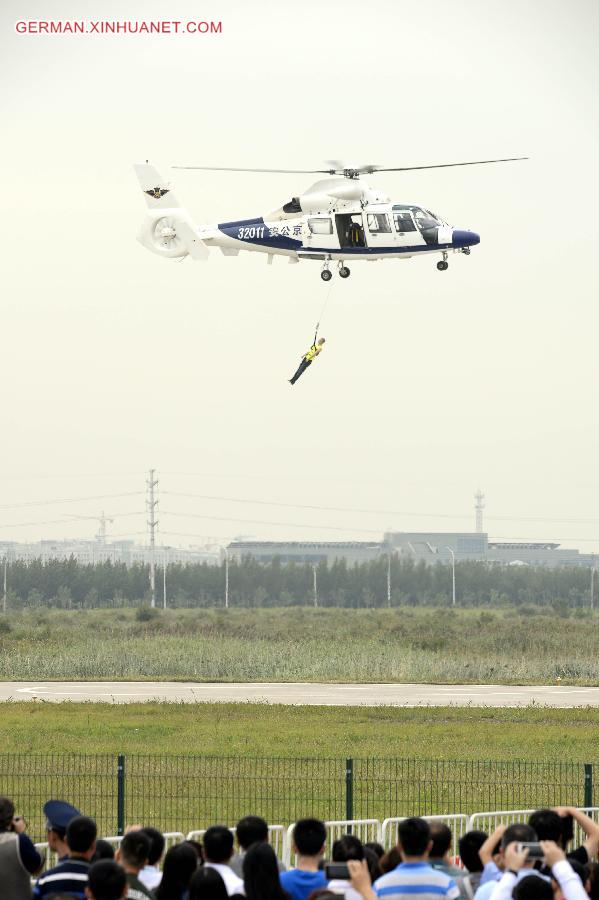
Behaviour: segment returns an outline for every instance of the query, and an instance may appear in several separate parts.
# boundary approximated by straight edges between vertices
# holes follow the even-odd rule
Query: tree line
[[[250,558],[229,562],[229,605],[243,607],[274,607],[299,605],[356,608],[388,607],[388,586],[390,585],[390,606],[449,606],[452,601],[451,565],[439,564],[432,566],[392,557],[389,572],[387,557],[349,566],[344,559],[330,564],[281,563],[277,558],[266,565]],[[150,603],[150,566],[108,562],[81,565],[73,558],[68,560],[10,562],[7,572],[7,607],[15,609],[30,607],[81,608],[139,606]],[[557,610],[590,607],[590,569],[564,568],[556,569],[493,565],[476,562],[457,562],[456,567],[456,597],[458,606],[547,606]],[[215,607],[224,605],[225,565],[200,564],[168,564],[166,576],[168,605],[178,607]],[[156,603],[162,604],[163,569],[156,567]]]

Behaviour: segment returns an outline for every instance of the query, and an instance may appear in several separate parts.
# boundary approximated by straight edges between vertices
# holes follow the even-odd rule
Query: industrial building
[[[261,542],[238,541],[228,544],[227,551],[230,559],[240,560],[247,556],[263,563],[271,563],[275,558],[284,563],[295,562],[317,564],[323,562],[330,564],[343,559],[350,565],[366,562],[375,559],[381,555],[382,551],[380,542]]]
[[[490,564],[560,567],[566,566],[594,567],[596,563],[594,554],[582,554],[579,550],[562,548],[559,544],[548,542],[490,542],[486,533],[472,532],[386,532],[380,542],[232,542],[227,549],[229,558],[238,560],[249,557],[266,564],[277,558],[283,563],[292,562],[317,564],[325,561],[329,564],[344,558],[349,566],[393,554],[401,559],[431,565],[465,561],[472,561]]]
[[[92,565],[108,561],[128,565],[149,564],[152,558],[152,551],[149,546],[138,544],[131,540],[125,540],[110,542],[103,540],[42,540],[34,543],[24,543],[5,541],[0,541],[0,560],[32,562],[37,559],[46,562],[53,560],[68,560],[72,558],[82,565],[88,564]],[[183,548],[156,545],[154,549],[154,561],[161,565],[166,561],[169,565],[177,563],[186,565],[204,562],[212,564],[221,563],[220,548]]]
[[[491,564],[540,566],[558,567],[569,566],[582,566],[589,567],[595,565],[594,554],[582,554],[579,550],[563,548],[557,543],[549,542],[499,542],[489,541],[487,533],[425,533],[391,532],[385,534],[383,540],[384,552],[395,552],[401,557],[430,565],[452,562],[452,552],[456,561],[479,561]]]

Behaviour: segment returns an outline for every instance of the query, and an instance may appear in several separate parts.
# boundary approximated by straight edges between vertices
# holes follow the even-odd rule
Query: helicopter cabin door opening
[[[366,246],[364,234],[363,219],[361,212],[352,214],[336,214],[336,223],[340,249],[352,249]]]

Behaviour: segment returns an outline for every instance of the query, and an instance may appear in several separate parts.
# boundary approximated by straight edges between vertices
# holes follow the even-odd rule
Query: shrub
[[[136,620],[139,622],[147,622],[152,620],[156,618],[159,614],[158,609],[145,605],[143,605],[137,608],[136,615]]]

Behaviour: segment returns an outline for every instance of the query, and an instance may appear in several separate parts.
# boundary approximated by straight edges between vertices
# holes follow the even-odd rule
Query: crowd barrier
[[[478,830],[490,833],[498,826],[527,821],[533,809],[524,810],[504,810],[477,812],[471,815],[457,814],[422,816],[427,822],[440,821],[446,823],[452,831],[452,857],[459,858],[459,840],[462,835],[471,830]],[[391,817],[382,821],[375,819],[336,820],[326,821],[327,836],[325,856],[330,857],[333,842],[344,834],[353,834],[364,843],[376,841],[386,849],[393,847],[397,842],[399,823],[407,817]],[[292,836],[294,824],[288,826],[282,825],[269,825],[269,839],[278,858],[288,867],[294,863],[292,848]],[[164,834],[167,848],[186,839],[202,841],[206,828],[192,830],[186,834],[182,832],[168,832]],[[35,844],[39,851],[48,854],[46,865],[47,869],[56,862],[52,853],[48,851],[48,844],[43,842]],[[599,823],[599,807],[584,807],[580,810]],[[575,822],[574,841],[580,843],[584,840],[580,827]],[[117,848],[123,836],[111,836],[104,839]],[[229,830],[234,834],[235,828]]]

